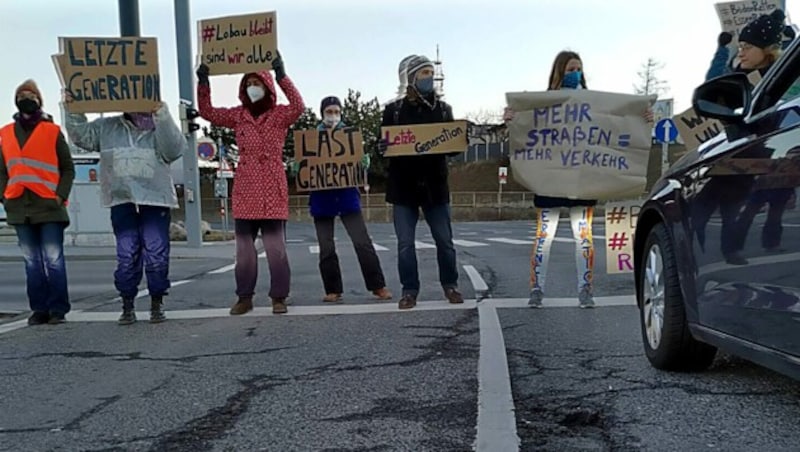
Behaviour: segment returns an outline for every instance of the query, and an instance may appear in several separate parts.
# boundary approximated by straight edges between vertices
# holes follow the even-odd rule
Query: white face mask
[[[325,115],[323,121],[326,126],[331,127],[335,126],[339,123],[341,119],[341,115]]]
[[[259,86],[248,86],[246,90],[248,96],[251,102],[256,102],[260,100],[264,97],[265,93],[263,88]]]

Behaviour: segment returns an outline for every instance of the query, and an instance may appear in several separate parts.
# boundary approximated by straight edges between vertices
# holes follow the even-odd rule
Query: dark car
[[[722,122],[725,131],[684,156],[669,169],[654,186],[640,213],[636,228],[634,247],[636,288],[645,354],[652,365],[660,369],[682,371],[703,370],[712,364],[718,348],[800,380],[800,212],[795,207],[795,192],[800,180],[800,44],[797,40],[754,88],[745,74],[733,73],[710,80],[696,89],[692,103],[698,115]]]

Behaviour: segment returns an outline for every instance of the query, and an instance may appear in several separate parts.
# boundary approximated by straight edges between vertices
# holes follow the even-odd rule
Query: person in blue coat
[[[343,296],[343,284],[338,256],[335,248],[334,233],[336,216],[340,218],[353,244],[367,289],[380,300],[388,300],[393,297],[386,287],[381,265],[361,212],[360,195],[357,187],[339,189],[312,191],[309,198],[310,213],[314,220],[319,247],[319,266],[325,291],[324,302],[340,302]],[[323,119],[317,130],[340,129],[346,127],[341,118],[342,104],[336,96],[329,96],[322,100],[320,109]],[[365,153],[362,163],[365,168],[369,167],[370,160],[369,155]],[[299,166],[298,161],[291,164],[291,172],[296,176]]]

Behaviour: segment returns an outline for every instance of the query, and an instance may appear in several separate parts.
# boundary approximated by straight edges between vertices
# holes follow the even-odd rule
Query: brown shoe
[[[329,303],[333,303],[338,302],[342,300],[342,294],[334,293],[330,293],[323,297],[323,302]]]
[[[450,288],[445,290],[445,296],[450,304],[462,304],[464,301],[462,294],[458,290],[454,288]]]
[[[406,309],[410,309],[416,306],[416,298],[410,295],[404,295],[400,300],[398,305],[399,309],[403,310]]]
[[[392,295],[390,291],[385,287],[381,288],[373,291],[371,292],[380,300],[388,300],[392,299]]]
[[[285,298],[272,298],[272,310],[273,314],[284,314],[288,312]]]
[[[252,295],[249,297],[239,297],[238,301],[234,304],[230,310],[230,315],[240,315],[245,314],[253,309]]]

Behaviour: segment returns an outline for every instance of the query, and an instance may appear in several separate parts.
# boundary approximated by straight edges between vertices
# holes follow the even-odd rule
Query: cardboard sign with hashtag
[[[271,62],[277,55],[277,42],[276,11],[252,14],[222,17],[198,21],[199,62],[208,66],[210,75],[237,74],[243,74],[271,69]]]
[[[631,200],[630,201],[607,203],[605,207],[606,264],[608,274],[633,273],[633,241],[636,225],[643,200]]]

